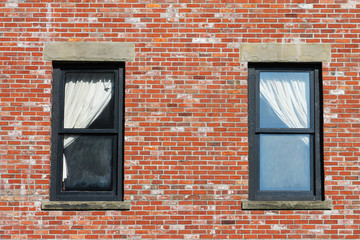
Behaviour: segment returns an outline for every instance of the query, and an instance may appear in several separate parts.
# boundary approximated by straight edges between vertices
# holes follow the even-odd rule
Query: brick
[[[214,0],[210,1],[194,0],[143,2],[129,0],[125,2],[104,0],[72,1],[22,1],[12,0],[0,2],[0,239],[271,239],[359,239],[359,183],[358,179],[360,90],[359,85],[359,9],[355,1],[342,1],[326,0],[316,1]],[[247,61],[254,61],[254,53],[245,58],[242,50],[245,45],[261,46],[261,61],[283,61],[290,53],[290,61],[305,62],[309,55],[315,55],[323,67],[324,159],[325,199],[331,202],[332,210],[276,210],[249,211],[241,209],[241,201],[248,198],[248,174]],[[111,61],[125,54],[120,61],[126,61],[125,100],[124,199],[131,202],[130,210],[41,211],[41,203],[49,199],[51,126],[52,60],[86,60]],[[264,46],[295,46],[275,59]],[[87,54],[102,50],[101,59],[91,59]],[[118,46],[124,49],[115,51],[99,47],[107,45]],[[315,46],[308,51],[301,48],[305,46]],[[298,50],[301,56],[294,54]]]

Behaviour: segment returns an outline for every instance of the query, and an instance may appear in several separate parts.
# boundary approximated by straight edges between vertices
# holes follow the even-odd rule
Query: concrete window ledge
[[[330,200],[322,201],[251,201],[245,200],[243,201],[242,202],[242,209],[245,210],[331,210],[331,202]]]
[[[126,201],[42,201],[41,208],[43,210],[81,210],[130,210],[130,202]]]

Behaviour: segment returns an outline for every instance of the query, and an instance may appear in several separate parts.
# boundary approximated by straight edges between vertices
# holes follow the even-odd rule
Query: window
[[[123,201],[123,127],[124,93],[124,64],[118,63],[96,63],[92,62],[82,63],[71,63],[54,63],[52,126],[51,181],[51,189],[50,200],[55,201]]]
[[[264,201],[305,201],[322,200],[322,159],[321,128],[322,117],[321,110],[321,64],[259,64],[249,63],[249,200]]]

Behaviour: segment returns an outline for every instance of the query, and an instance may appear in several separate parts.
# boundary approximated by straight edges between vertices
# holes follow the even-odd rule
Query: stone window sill
[[[130,210],[130,202],[126,201],[42,201],[41,208],[43,210],[60,210],[58,211],[65,210],[80,210],[78,211],[85,210]]]
[[[330,200],[322,201],[251,201],[246,200],[242,201],[242,209],[245,210],[331,210],[332,208],[331,202]]]

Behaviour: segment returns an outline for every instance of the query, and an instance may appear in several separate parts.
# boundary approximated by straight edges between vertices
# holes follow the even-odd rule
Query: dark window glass
[[[321,106],[320,102],[321,90],[321,66],[316,64],[304,64],[300,65],[292,64],[249,64],[249,176],[249,200],[321,200],[322,196],[321,139]]]
[[[66,161],[66,166],[62,166],[65,170],[63,182],[63,191],[71,191],[75,190],[82,191],[108,191],[112,189],[112,171],[113,161],[114,139],[112,136],[92,135],[64,135],[64,142],[67,140],[74,140],[68,147],[64,148],[64,152],[63,156]]]
[[[65,74],[65,86],[64,93],[65,97],[64,102],[64,128],[114,128],[114,73],[88,72],[70,72]]]

